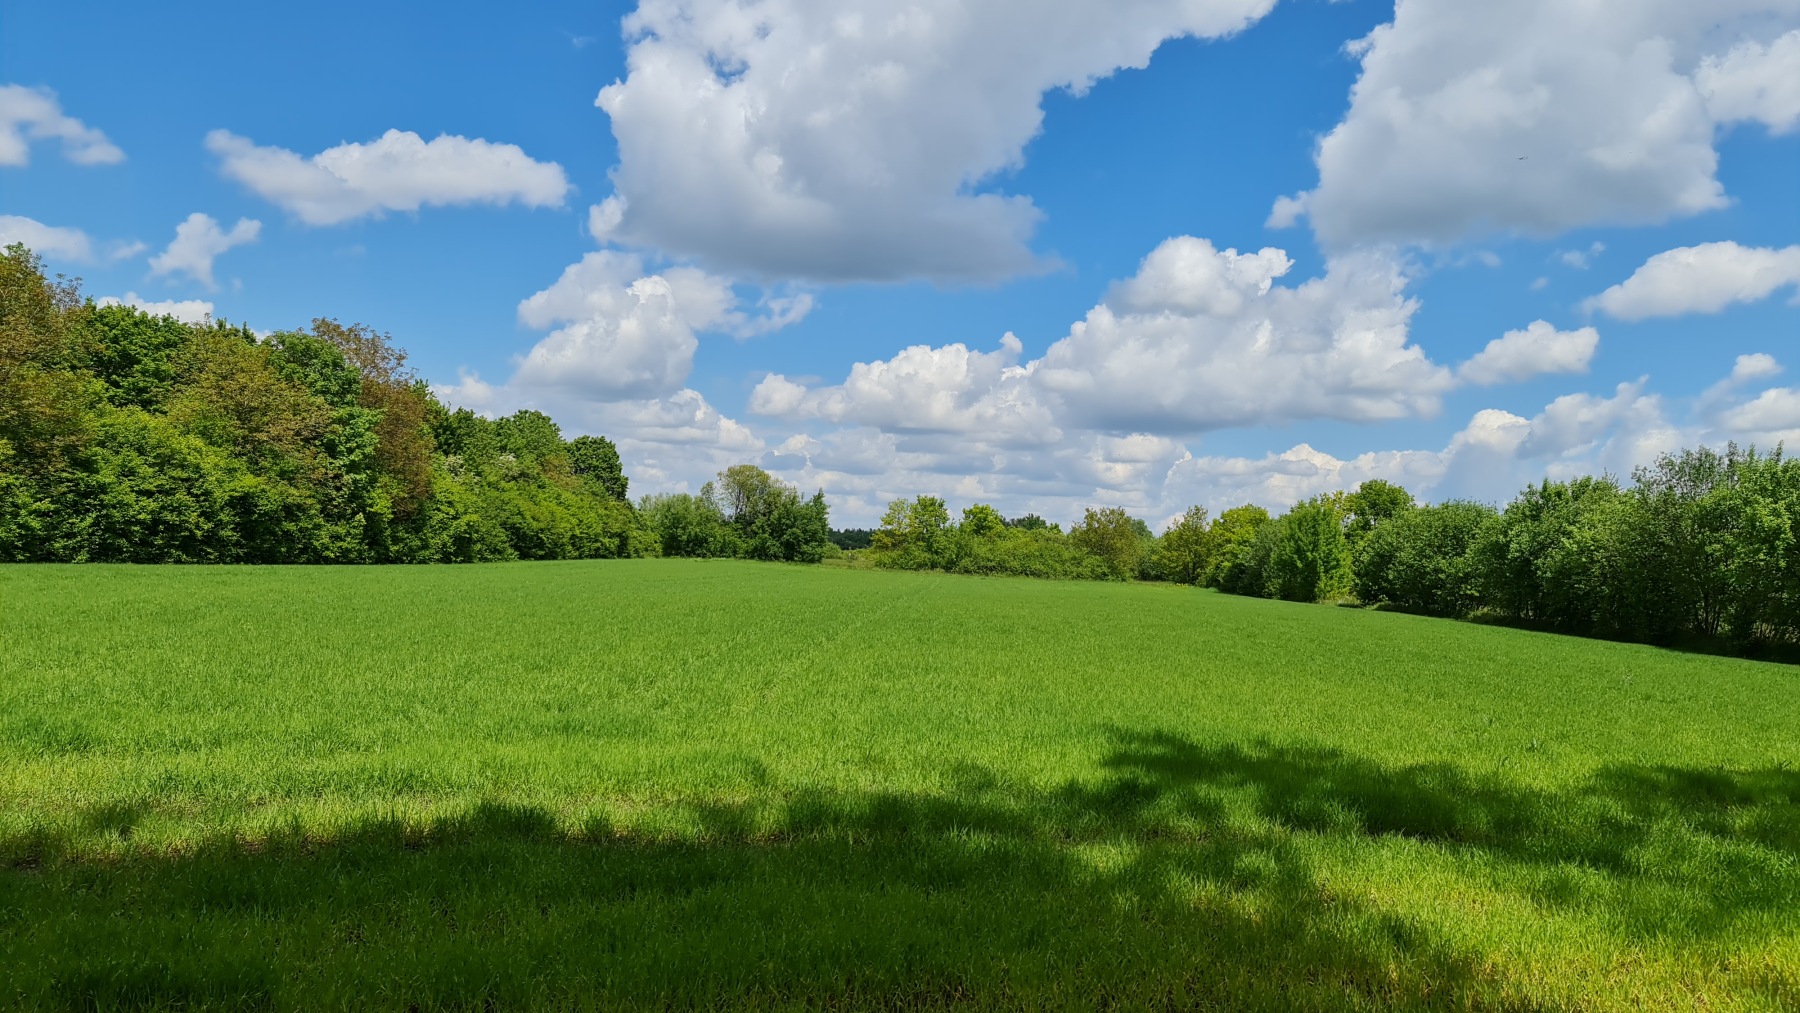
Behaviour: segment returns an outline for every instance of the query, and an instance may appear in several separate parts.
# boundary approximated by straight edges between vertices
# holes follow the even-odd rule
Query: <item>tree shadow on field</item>
[[[692,805],[693,830],[650,837],[596,820],[578,826],[542,808],[490,804],[424,825],[372,819],[322,837],[299,826],[255,840],[209,839],[180,854],[128,851],[95,859],[90,835],[130,825],[137,813],[97,810],[83,827],[0,840],[0,993],[47,1008],[765,1009],[1551,1009],[1569,1004],[1510,979],[1489,954],[1438,939],[1424,921],[1332,884],[1331,854],[1419,841],[1476,885],[1523,894],[1550,913],[1602,905],[1627,939],[1667,937],[1673,910],[1693,946],[1756,916],[1775,924],[1800,901],[1800,773],[1783,769],[1731,773],[1665,768],[1609,768],[1569,793],[1539,792],[1446,766],[1389,767],[1336,751],[1196,743],[1170,735],[1120,732],[1097,777],[1046,790],[1023,789],[977,766],[953,767],[943,794],[778,792],[748,803]],[[1728,987],[1773,1007],[1800,1002],[1795,970],[1748,967]],[[1626,993],[1599,993],[1583,1006],[1628,1005]]]

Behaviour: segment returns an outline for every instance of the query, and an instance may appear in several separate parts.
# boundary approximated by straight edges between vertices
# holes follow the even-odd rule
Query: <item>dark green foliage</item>
[[[192,328],[170,317],[154,317],[127,306],[109,306],[96,309],[86,323],[91,340],[89,366],[93,374],[105,385],[107,401],[116,406],[134,406],[151,412],[161,409],[180,371],[182,354],[188,347]]]
[[[615,499],[621,502],[628,502],[628,480],[623,472],[621,459],[614,443],[605,437],[581,436],[570,442],[567,448],[574,473],[597,482]]]
[[[922,495],[911,501],[901,500],[890,505],[881,527],[873,533],[870,555],[879,568],[909,570],[941,570],[963,574],[1024,576],[1051,579],[1109,579],[1115,575],[1107,562],[1064,535],[1059,528],[1030,515],[1022,522],[1007,522],[993,507],[980,503],[964,509],[962,523],[952,524],[943,500]]]
[[[1722,453],[1703,448],[1666,456],[1636,474],[1634,488],[1625,490],[1609,480],[1584,479],[1533,486],[1507,507],[1480,546],[1482,606],[1495,614],[1574,633],[1665,643],[1723,640],[1739,646],[1800,641],[1800,461],[1731,447]]]
[[[190,325],[123,306],[93,307],[69,283],[47,281],[36,258],[17,246],[0,259],[0,561],[71,561],[320,563],[461,561],[642,555],[656,546],[624,498],[625,480],[611,442],[591,437],[567,444],[553,421],[536,411],[491,421],[466,411],[448,412],[404,366],[404,354],[372,329],[319,318],[309,331],[285,331],[260,342],[248,328],[220,323]]]
[[[1453,502],[1404,511],[1375,527],[1360,539],[1355,550],[1355,596],[1365,604],[1388,603],[1414,612],[1457,617],[1467,615],[1479,605],[1480,569],[1474,550],[1498,516],[1490,506],[1468,502]]]
[[[509,455],[518,461],[539,464],[560,456],[566,461],[566,446],[559,427],[550,417],[539,411],[526,409],[493,421],[493,432],[496,445],[502,455]]]
[[[1501,512],[1464,501],[1417,508],[1403,489],[1372,481],[1350,495],[1309,499],[1273,522],[1256,507],[1228,511],[1205,532],[1206,584],[1234,593],[1310,601],[1340,600],[1352,591],[1359,601],[1449,617],[1481,616],[1582,635],[1667,644],[1691,643],[1750,652],[1800,644],[1800,461],[1730,446],[1723,453],[1705,448],[1668,455],[1636,473],[1630,489],[1607,477],[1543,483],[1527,488]]]
[[[648,528],[656,534],[663,556],[703,557],[731,557],[737,555],[737,541],[727,520],[710,497],[677,493],[643,497],[638,509]]]
[[[1205,583],[1230,593],[1262,596],[1266,589],[1265,573],[1267,562],[1273,547],[1273,533],[1268,531],[1272,521],[1268,512],[1261,507],[1249,504],[1224,511],[1209,529],[1210,547]]]
[[[873,529],[854,529],[835,529],[830,532],[830,541],[839,548],[845,550],[859,550],[869,548],[872,542]]]
[[[699,495],[677,494],[645,497],[638,510],[661,547],[663,556],[730,557],[777,561],[817,563],[831,546],[828,510],[822,491],[803,501],[797,490],[751,464],[731,467],[703,487]]]

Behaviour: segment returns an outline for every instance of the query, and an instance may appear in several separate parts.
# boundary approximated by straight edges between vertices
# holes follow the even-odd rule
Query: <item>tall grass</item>
[[[0,567],[0,994],[26,1007],[525,1008],[822,1008],[1781,1009],[1800,1006],[1800,679],[1792,668],[1399,615],[1290,605],[1162,586],[1073,584],[677,560],[377,569]]]

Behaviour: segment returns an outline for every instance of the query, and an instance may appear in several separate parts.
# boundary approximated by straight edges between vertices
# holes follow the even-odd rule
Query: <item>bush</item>
[[[1469,502],[1455,502],[1409,510],[1370,528],[1354,550],[1355,596],[1364,603],[1389,603],[1410,611],[1457,617],[1468,615],[1479,606],[1479,562],[1473,551],[1498,517],[1491,507]]]
[[[1344,517],[1334,500],[1328,497],[1317,497],[1298,504],[1269,527],[1268,553],[1263,578],[1267,596],[1293,601],[1316,602],[1338,600],[1350,594],[1353,581],[1351,559],[1344,531]]]

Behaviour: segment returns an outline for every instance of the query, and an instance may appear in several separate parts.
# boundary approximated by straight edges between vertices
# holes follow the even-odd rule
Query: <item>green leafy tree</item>
[[[1252,552],[1260,533],[1272,522],[1268,511],[1259,506],[1248,504],[1223,511],[1207,531],[1207,566],[1203,583],[1232,593],[1259,595],[1263,593],[1262,570],[1256,554]]]
[[[1204,507],[1194,506],[1170,524],[1158,542],[1159,568],[1165,579],[1178,583],[1197,584],[1203,580],[1209,568],[1212,552],[1213,538],[1209,529],[1208,514]]]
[[[987,504],[974,504],[964,510],[960,526],[964,533],[977,538],[997,538],[1004,534],[1007,526],[1006,521],[999,511]]]
[[[45,277],[41,260],[22,245],[13,244],[0,257],[0,442],[14,468],[41,476],[62,467],[91,437],[94,429],[90,406],[96,395],[96,380],[80,366],[86,350],[80,320],[90,311],[81,298],[77,282]]]
[[[1479,562],[1473,552],[1497,519],[1497,512],[1484,504],[1459,501],[1407,510],[1370,530],[1355,547],[1355,597],[1366,604],[1389,603],[1411,611],[1458,617],[1472,613],[1480,604]]]
[[[624,474],[620,456],[614,443],[605,437],[581,436],[570,442],[568,449],[574,473],[599,483],[612,497],[621,502],[627,501],[628,480]]]
[[[1085,512],[1083,520],[1070,531],[1069,538],[1072,544],[1102,561],[1114,579],[1127,580],[1137,576],[1145,549],[1143,535],[1146,528],[1119,507],[1097,509],[1090,508]]]
[[[193,332],[190,326],[168,316],[152,316],[131,307],[116,305],[97,308],[81,323],[86,332],[89,368],[104,386],[106,401],[116,406],[135,406],[152,412],[162,408],[178,378]]]
[[[1340,507],[1346,518],[1345,532],[1352,545],[1384,523],[1404,515],[1415,508],[1415,502],[1411,494],[1399,486],[1377,478],[1361,483],[1356,490],[1345,497]]]
[[[719,474],[713,486],[721,508],[726,517],[747,527],[754,523],[755,519],[774,507],[776,499],[784,488],[783,484],[761,468],[748,464],[730,466]]]
[[[560,428],[549,416],[539,411],[526,409],[494,421],[493,432],[501,454],[510,455],[516,460],[540,466],[545,462],[566,457],[566,451]]]
[[[676,493],[643,497],[638,510],[649,528],[656,532],[662,555],[693,557],[731,556],[734,539],[730,536],[728,522],[711,497]]]
[[[1545,482],[1527,488],[1502,511],[1499,521],[1490,528],[1476,549],[1480,565],[1483,604],[1500,614],[1524,620],[1566,626],[1570,619],[1559,612],[1569,601],[1549,580],[1548,560],[1590,510],[1609,508],[1611,502],[1624,494],[1613,479],[1587,477],[1568,482]]]
[[[1007,526],[1026,531],[1052,529],[1057,529],[1057,525],[1052,524],[1034,513],[1029,513],[1021,517],[1006,520]]]
[[[1353,579],[1350,550],[1344,533],[1343,515],[1331,497],[1316,497],[1298,504],[1275,523],[1273,543],[1264,577],[1267,596],[1293,601],[1320,602],[1346,597],[1351,591]]]

